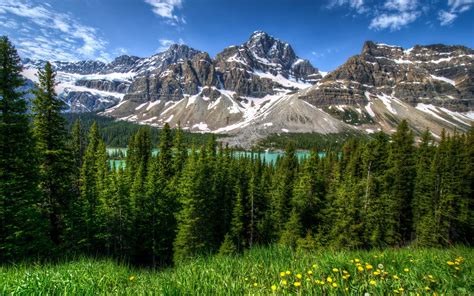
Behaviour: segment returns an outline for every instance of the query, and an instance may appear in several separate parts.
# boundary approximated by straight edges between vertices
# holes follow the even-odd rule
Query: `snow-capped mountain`
[[[391,132],[401,119],[407,119],[415,132],[420,133],[428,128],[438,137],[442,129],[466,131],[474,120],[474,50],[461,46],[431,45],[406,49],[396,46],[366,42],[360,55],[349,58],[347,62],[331,73],[321,73],[306,60],[299,58],[289,44],[260,31],[256,31],[241,45],[227,47],[213,59],[207,53],[190,48],[185,45],[173,45],[166,51],[147,58],[122,56],[107,64],[95,61],[85,61],[73,63],[54,62],[59,83],[57,90],[74,112],[101,111],[103,115],[144,124],[160,126],[167,122],[172,126],[179,124],[184,128],[194,131],[208,131],[233,135],[232,144],[244,145],[272,133],[295,132],[335,133],[348,131],[370,133],[379,130]],[[26,60],[24,76],[33,80],[37,68],[45,62]]]
[[[110,63],[104,63],[100,61],[90,61],[68,62],[55,61],[51,62],[54,68],[57,72],[57,77],[58,85],[56,89],[58,94],[69,106],[71,112],[89,112],[102,111],[119,103],[129,91],[130,86],[137,76],[150,72],[161,72],[171,64],[188,59],[200,52],[185,45],[179,45],[175,44],[165,51],[146,58],[142,58],[124,55],[118,57]],[[30,81],[37,82],[36,74],[38,69],[44,67],[45,61],[34,61],[26,58],[23,62],[24,66],[23,75]]]

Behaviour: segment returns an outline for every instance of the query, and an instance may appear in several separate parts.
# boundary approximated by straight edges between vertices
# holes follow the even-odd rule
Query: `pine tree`
[[[173,140],[171,135],[171,131],[168,124],[165,124],[160,136],[159,156],[154,159],[153,158],[148,177],[147,190],[147,196],[152,206],[152,216],[149,224],[151,229],[152,249],[152,264],[169,264],[172,262],[173,248],[173,242],[175,237],[176,227],[176,223],[175,214],[177,210],[177,205],[175,188],[171,185],[174,175],[173,148]]]
[[[436,235],[433,234],[433,226],[435,222],[434,215],[435,208],[434,191],[434,180],[431,168],[435,151],[435,147],[433,147],[433,138],[428,130],[423,133],[417,153],[416,168],[416,174],[412,206],[413,214],[413,229],[415,232],[417,245],[424,246],[437,246],[437,240]]]
[[[211,252],[214,240],[212,231],[213,225],[209,211],[210,206],[209,201],[209,175],[208,166],[209,164],[206,149],[201,149],[199,156],[193,150],[187,162],[183,172],[179,188],[180,197],[179,198],[181,208],[177,216],[177,232],[174,244],[174,262],[178,263],[195,255],[204,253]]]
[[[416,172],[414,162],[415,151],[413,134],[409,129],[407,121],[403,120],[398,126],[396,131],[392,136],[392,140],[389,158],[389,168],[387,172],[387,207],[387,226],[386,239],[389,244],[396,244],[405,243],[411,239],[412,214],[411,209],[411,205],[413,197],[414,183]]]
[[[68,146],[68,137],[64,119],[60,113],[65,107],[65,103],[56,96],[55,89],[55,73],[52,68],[51,64],[47,62],[43,70],[39,70],[38,75],[39,83],[35,92],[34,90],[35,97],[33,101],[34,123],[34,133],[36,140],[40,166],[40,187],[44,200],[44,206],[50,222],[50,238],[57,246],[61,243],[65,225],[65,221],[66,210],[70,202],[73,177],[73,164],[71,161],[72,156]]]
[[[98,223],[96,222],[99,191],[97,180],[98,176],[97,165],[97,152],[99,149],[101,141],[98,132],[97,124],[94,122],[90,129],[88,136],[88,142],[81,171],[81,197],[74,206],[75,210],[79,212],[80,217],[78,223],[75,223],[76,241],[74,245],[83,250],[92,250],[96,245],[95,237],[97,233],[97,227]]]
[[[7,37],[0,37],[0,262],[24,258],[37,255],[48,251],[47,228],[39,207],[41,196],[37,186],[38,182],[38,166],[35,148],[35,144],[29,122],[26,101],[19,89],[24,85],[24,81],[20,73],[22,69],[19,57],[16,50]]]
[[[281,160],[277,162],[276,174],[274,176],[272,192],[272,217],[275,228],[275,234],[279,237],[284,229],[282,226],[288,221],[291,208],[290,201],[291,201],[293,186],[298,167],[298,161],[295,154],[294,146],[290,144],[285,151],[285,155]]]

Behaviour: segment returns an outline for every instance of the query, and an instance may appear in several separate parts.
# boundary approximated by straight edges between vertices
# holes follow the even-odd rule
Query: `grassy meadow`
[[[255,248],[239,256],[231,257],[216,256],[202,257],[165,270],[154,270],[133,267],[107,259],[81,258],[62,263],[48,264],[21,264],[0,267],[0,295],[177,295],[363,295],[367,292],[371,295],[474,295],[474,253],[472,248],[460,247],[445,249],[389,249],[381,251],[331,251],[299,252],[277,246],[264,248]]]

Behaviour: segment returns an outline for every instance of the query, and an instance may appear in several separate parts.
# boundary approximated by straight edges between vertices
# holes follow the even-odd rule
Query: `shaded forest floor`
[[[132,267],[109,259],[82,258],[59,264],[21,264],[0,267],[0,295],[31,295],[95,295],[99,294],[130,295],[156,294],[161,295],[307,295],[363,295],[367,292],[373,295],[472,295],[474,291],[474,248],[458,247],[446,249],[394,249],[366,251],[337,251],[325,250],[310,252],[296,252],[280,246],[262,248],[257,247],[239,256],[212,256],[198,258],[171,268],[160,271]]]

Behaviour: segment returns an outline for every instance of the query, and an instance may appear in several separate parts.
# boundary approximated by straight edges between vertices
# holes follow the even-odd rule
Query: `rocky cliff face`
[[[316,105],[345,104],[353,105],[367,102],[365,92],[377,95],[383,94],[395,97],[414,106],[419,103],[431,104],[448,108],[458,111],[470,111],[474,106],[474,96],[472,83],[474,71],[474,50],[461,46],[432,45],[428,46],[416,46],[406,50],[400,47],[374,43],[369,41],[364,44],[361,54],[351,58],[343,65],[323,78],[307,95],[306,100]]]

